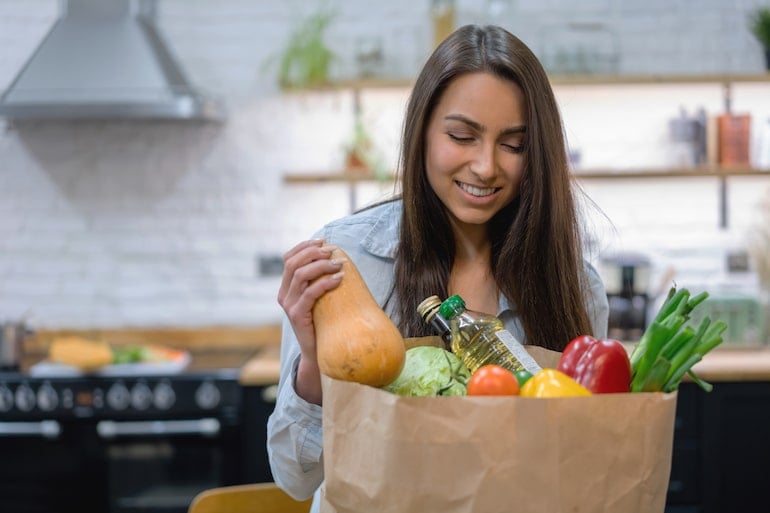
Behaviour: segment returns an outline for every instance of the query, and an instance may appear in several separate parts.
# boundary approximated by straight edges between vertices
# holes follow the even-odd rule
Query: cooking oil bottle
[[[439,312],[442,303],[439,296],[433,295],[422,301],[417,307],[417,311],[426,324],[432,327],[434,331],[443,341],[446,349],[451,351],[451,328],[449,322]]]
[[[431,296],[418,305],[418,312],[426,323],[432,326],[445,341],[448,339],[452,351],[460,357],[471,372],[486,364],[496,364],[513,371],[524,369],[533,374],[541,369],[524,347],[504,326],[501,320],[494,316],[468,310],[463,299],[458,295],[453,295],[442,303],[437,296]]]

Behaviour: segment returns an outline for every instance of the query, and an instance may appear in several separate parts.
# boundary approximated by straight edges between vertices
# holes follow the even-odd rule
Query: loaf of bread
[[[64,337],[60,337],[52,341],[49,350],[49,360],[53,362],[64,364],[79,368],[83,370],[92,370],[113,363],[113,352],[108,343],[102,341],[86,339],[78,336],[68,336]]]

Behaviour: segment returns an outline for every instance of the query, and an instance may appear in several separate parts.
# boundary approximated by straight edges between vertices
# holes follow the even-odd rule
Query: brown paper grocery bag
[[[588,397],[547,399],[512,397],[401,397],[369,386],[339,381],[324,376],[323,432],[325,481],[320,511],[328,513],[439,513],[568,513],[663,513],[671,463],[676,393],[603,394]]]

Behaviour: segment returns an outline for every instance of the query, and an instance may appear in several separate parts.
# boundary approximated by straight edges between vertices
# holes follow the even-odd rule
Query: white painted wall
[[[265,69],[265,62],[277,53],[308,2],[247,0],[160,0],[160,26],[193,81],[224,99],[229,115],[225,125],[188,126],[146,123],[52,123],[0,126],[0,321],[25,316],[36,327],[78,327],[252,325],[279,320],[280,310],[275,300],[280,278],[257,276],[256,257],[278,255],[331,219],[347,214],[351,198],[346,185],[285,185],[285,173],[333,172],[338,169],[353,120],[352,96],[346,91],[284,94],[276,87],[273,69]],[[618,70],[625,73],[761,73],[762,53],[742,22],[754,1],[582,0],[509,0],[495,18],[543,54],[580,37],[586,45],[611,32],[619,48]],[[674,265],[680,283],[724,283],[723,248],[741,248],[756,214],[754,205],[770,186],[770,175],[760,178],[736,178],[729,180],[730,230],[718,228],[718,181],[712,178],[585,182],[584,189],[611,222],[599,215],[590,215],[596,252],[639,249],[649,252],[659,269]],[[622,169],[671,166],[676,156],[667,135],[667,122],[684,106],[691,114],[699,105],[716,114],[724,107],[718,85],[557,86],[570,146],[581,151],[583,168],[608,167]],[[428,51],[431,41],[428,0],[376,2],[332,1],[339,14],[329,40],[339,54],[334,75],[343,78],[356,74],[353,53],[360,37],[380,35],[385,52],[384,75],[412,78]],[[0,0],[0,89],[7,86],[58,14],[56,0]],[[406,90],[388,89],[363,92],[364,116],[387,163],[395,162]],[[770,83],[735,85],[733,109],[752,113],[756,126],[770,117]],[[485,21],[487,1],[458,1],[459,21]],[[358,205],[388,195],[392,185],[372,183],[357,188]],[[568,19],[606,24],[596,33],[575,35],[566,23]]]

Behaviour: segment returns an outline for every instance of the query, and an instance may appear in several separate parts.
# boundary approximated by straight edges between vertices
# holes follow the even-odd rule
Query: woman
[[[283,329],[281,373],[278,400],[268,426],[268,447],[275,482],[296,498],[308,498],[324,480],[321,447],[321,390],[311,310],[316,299],[341,282],[340,263],[330,258],[328,244],[342,247],[358,268],[376,300],[391,317],[406,337],[432,334],[416,312],[417,304],[430,295],[461,295],[472,310],[496,314],[520,341],[561,351],[572,337],[585,333],[606,337],[608,306],[604,288],[595,270],[583,259],[580,233],[559,111],[545,71],[532,52],[519,40],[500,27],[464,26],[453,33],[434,51],[417,79],[406,111],[399,171],[402,182],[402,196],[326,225],[315,240],[302,242],[287,253],[278,300],[287,315]]]

